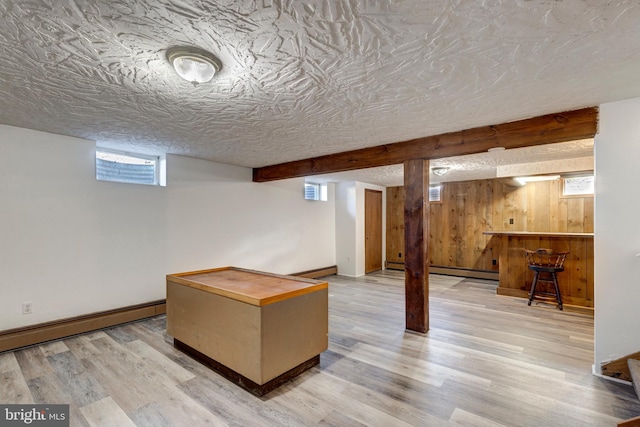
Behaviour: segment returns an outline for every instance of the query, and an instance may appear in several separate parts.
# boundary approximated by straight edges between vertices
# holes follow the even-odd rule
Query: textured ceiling
[[[640,95],[640,2],[623,0],[497,0],[477,1],[369,0],[280,1],[92,0],[0,0],[0,123],[90,139],[108,147],[147,152],[172,153],[250,167],[261,166],[584,107]],[[195,87],[179,79],[164,57],[167,47],[188,44],[209,50],[220,57],[224,67],[212,82]]]

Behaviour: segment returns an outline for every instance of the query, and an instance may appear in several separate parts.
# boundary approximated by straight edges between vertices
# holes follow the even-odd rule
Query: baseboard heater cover
[[[162,299],[145,303],[134,305],[67,318],[11,329],[0,331],[0,352],[13,350],[79,334],[97,330],[160,315],[166,313],[166,300]],[[308,278],[316,278],[338,273],[336,265],[297,273],[291,275]]]
[[[162,299],[145,303],[73,317],[12,329],[0,331],[0,352],[12,350],[83,333],[160,315],[166,313],[166,300]]]
[[[482,270],[471,269],[467,268],[430,265],[429,268],[429,273],[434,274],[446,275],[490,280],[499,280],[499,275],[498,271]],[[386,268],[394,270],[404,270],[404,262],[396,262],[386,261]]]
[[[314,279],[330,275],[334,275],[337,274],[337,265],[330,266],[311,270],[291,274],[292,276],[296,276],[305,278]]]

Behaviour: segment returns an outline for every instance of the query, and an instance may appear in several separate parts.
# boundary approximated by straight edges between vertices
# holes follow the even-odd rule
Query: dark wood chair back
[[[526,260],[530,269],[537,269],[537,267],[550,268],[562,270],[564,265],[565,259],[569,252],[554,252],[552,249],[540,248],[534,251],[525,249]]]

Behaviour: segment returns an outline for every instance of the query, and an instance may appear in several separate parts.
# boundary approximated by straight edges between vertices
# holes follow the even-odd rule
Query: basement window
[[[439,184],[435,185],[430,185],[429,188],[429,202],[440,202],[441,200],[441,187],[443,187]]]
[[[96,180],[136,184],[155,185],[160,185],[161,179],[160,169],[161,164],[161,160],[159,156],[155,156],[124,152],[101,149],[96,149]]]
[[[594,175],[589,175],[587,176],[582,176],[564,177],[562,181],[563,181],[563,196],[590,196],[594,194]]]
[[[323,201],[327,201],[327,185],[325,184],[313,183],[309,183],[305,182],[304,187],[304,196],[305,200]]]

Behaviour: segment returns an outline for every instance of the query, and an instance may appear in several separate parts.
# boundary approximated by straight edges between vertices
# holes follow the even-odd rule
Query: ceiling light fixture
[[[435,167],[430,170],[437,176],[442,176],[446,174],[448,172],[449,168],[447,167]]]
[[[542,176],[532,176],[516,177],[515,179],[520,185],[524,185],[528,182],[550,181],[559,179],[561,175],[546,175]]]
[[[212,54],[202,49],[194,47],[173,47],[167,50],[166,56],[168,60],[172,65],[179,76],[195,85],[209,82],[213,77],[222,67],[220,60]]]

